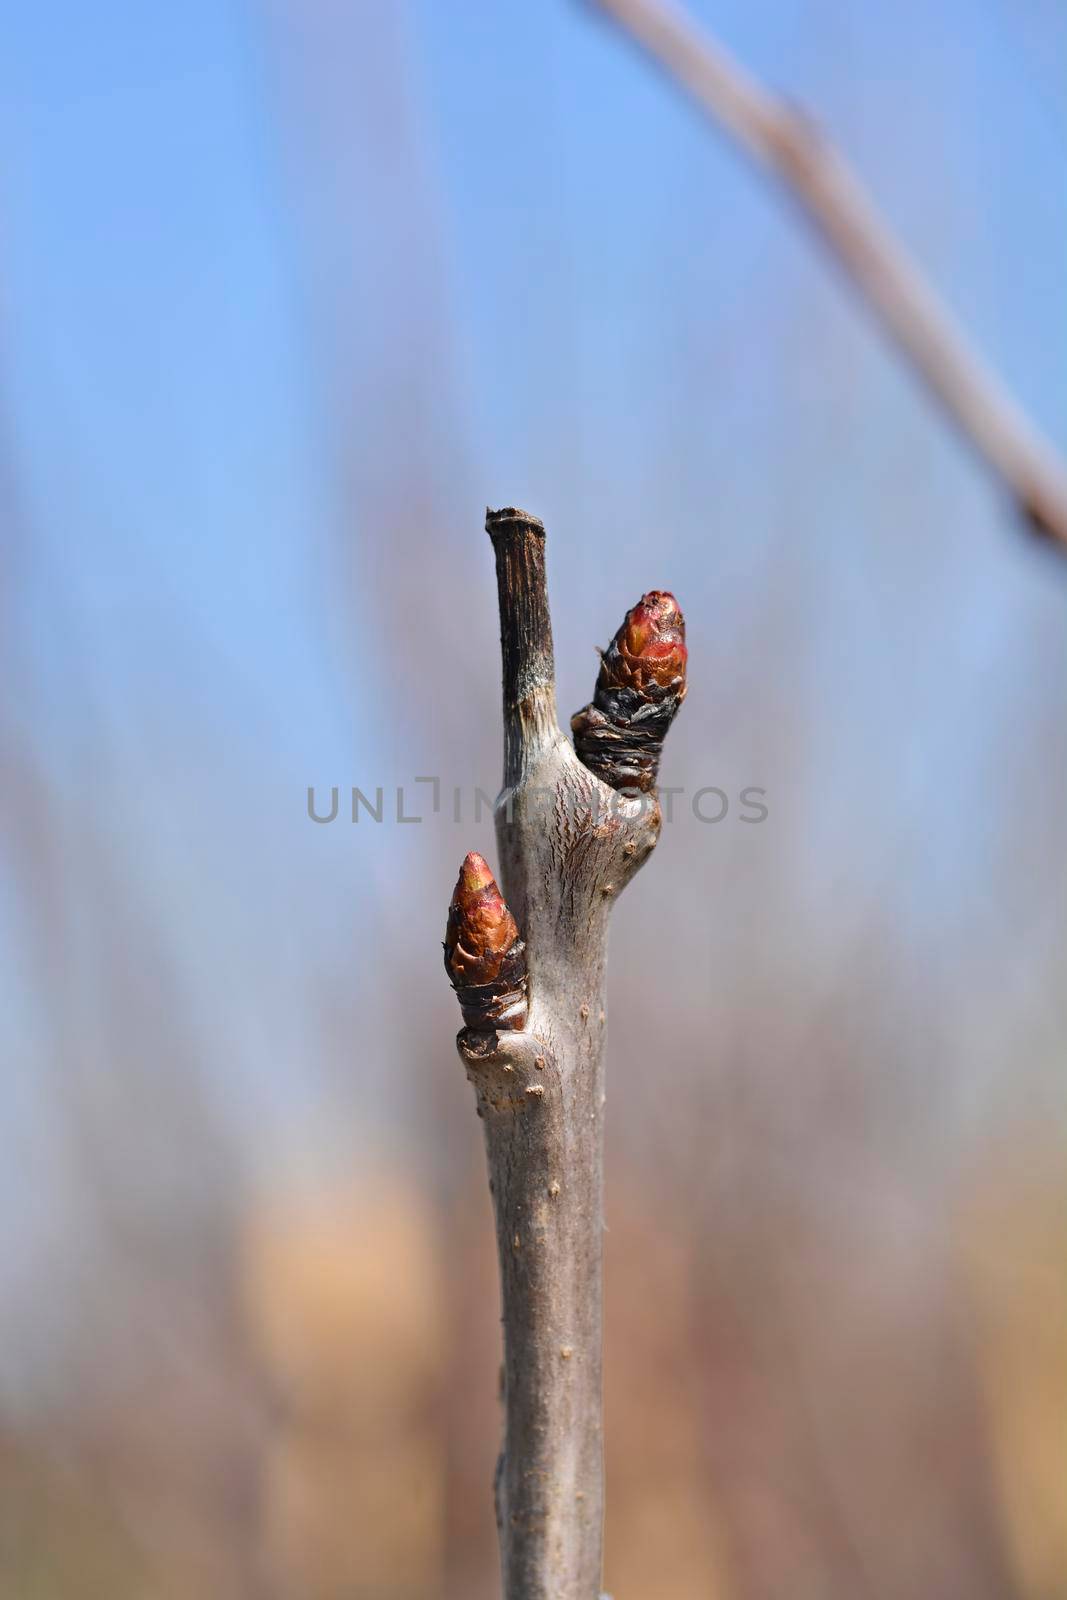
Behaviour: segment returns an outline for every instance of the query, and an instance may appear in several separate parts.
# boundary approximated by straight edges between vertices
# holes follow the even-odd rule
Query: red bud
[[[506,955],[519,938],[517,925],[484,858],[472,851],[465,858],[452,896],[445,938],[445,960],[450,975],[457,986],[469,986],[490,983],[498,977]]]
[[[679,699],[683,697],[687,660],[684,617],[673,595],[664,591],[650,591],[629,611],[603,658],[600,679],[604,687],[632,687],[641,689],[651,682],[666,687],[681,678],[683,685]]]
[[[656,590],[646,593],[628,613],[603,656],[592,703],[571,718],[576,753],[583,764],[614,789],[653,791],[665,736],[686,694],[687,653],[684,618],[672,594]]]

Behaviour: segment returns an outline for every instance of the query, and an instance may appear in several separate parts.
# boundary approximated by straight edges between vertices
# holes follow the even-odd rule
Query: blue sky
[[[46,844],[59,886],[43,939],[59,967],[34,954],[35,867],[18,813],[0,917],[16,1170],[65,1171],[43,1063],[97,1088],[107,1081],[126,987],[145,1009],[130,1055],[139,1062],[183,1019],[170,1070],[191,1072],[235,1123],[254,1105],[257,1137],[325,1160],[352,1015],[370,1019],[357,1075],[372,1136],[391,1147],[419,1136],[391,1078],[387,1039],[400,967],[433,963],[451,867],[471,842],[424,829],[314,831],[302,817],[306,784],[401,782],[420,769],[493,785],[497,746],[492,578],[480,526],[484,503],[524,502],[547,518],[563,709],[587,695],[592,653],[643,586],[675,586],[692,618],[696,681],[676,742],[679,772],[767,783],[783,820],[747,887],[737,837],[698,867],[709,893],[728,866],[766,960],[829,983],[850,931],[884,898],[903,944],[951,966],[977,922],[973,961],[1001,962],[1015,931],[1042,928],[1038,965],[1057,941],[1047,854],[1062,847],[1063,574],[1024,541],[987,479],[899,365],[790,210],[626,44],[578,4],[326,5],[47,3],[9,8],[2,85],[4,236],[0,275],[9,745],[49,803]],[[1067,448],[1067,189],[1064,184],[1067,18],[1042,1],[702,4],[692,7],[755,72],[817,113],[989,359],[1061,448]],[[104,962],[120,963],[117,1012],[101,1002]],[[419,1047],[449,1013],[435,991]],[[716,951],[722,935],[700,918],[695,948]],[[100,895],[105,860],[125,935]],[[665,882],[686,881],[680,832]]]

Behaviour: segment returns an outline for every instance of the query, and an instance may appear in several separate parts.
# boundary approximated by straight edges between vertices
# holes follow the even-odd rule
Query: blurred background
[[[484,505],[521,504],[545,518],[562,715],[588,700],[601,646],[645,587],[674,589],[688,617],[692,684],[661,774],[687,794],[615,916],[610,979],[606,1385],[608,1587],[617,1600],[1048,1600],[1067,1595],[1067,1315],[1063,1049],[1067,1020],[1067,569],[1032,543],[788,209],[614,31],[573,1],[355,0],[41,0],[8,8],[0,76],[0,520],[4,869],[0,886],[0,1594],[26,1600],[488,1600],[498,1592],[490,1481],[499,1441],[497,1283],[481,1132],[452,1042],[459,1020],[439,959],[448,895],[465,851],[495,852],[487,807],[500,773],[498,628]],[[1054,0],[690,0],[751,70],[817,114],[954,310],[1037,422],[1067,445],[1067,12]],[[706,785],[730,797],[721,822],[700,823],[687,798]],[[384,793],[383,821],[349,820],[351,786]],[[767,820],[746,826],[736,796],[763,787]]]

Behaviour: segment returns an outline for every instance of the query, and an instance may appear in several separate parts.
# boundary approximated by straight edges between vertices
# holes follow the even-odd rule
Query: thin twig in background
[[[1058,456],[971,347],[947,309],[877,213],[853,172],[803,112],[773,97],[716,43],[666,0],[592,0],[657,61],[744,150],[777,175],[845,269],[869,306],[967,439],[1003,483],[1031,527],[1067,547],[1067,472]]]

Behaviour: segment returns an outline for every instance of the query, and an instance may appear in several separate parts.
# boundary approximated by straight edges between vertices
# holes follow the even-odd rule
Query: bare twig
[[[854,282],[863,298],[966,438],[1006,487],[1020,512],[1034,529],[1067,546],[1067,473],[1062,462],[974,350],[930,285],[882,220],[852,171],[803,112],[774,98],[733,59],[668,0],[592,0],[649,53],[750,156],[776,174]]]
[[[661,818],[656,796],[618,793],[585,767],[557,725],[553,650],[545,578],[543,525],[528,514],[509,509],[486,516],[496,555],[503,661],[505,771],[495,818],[505,904],[482,858],[468,855],[453,897],[445,961],[470,1014],[471,980],[486,987],[514,979],[509,967],[521,933],[528,967],[528,1022],[515,1014],[509,1026],[478,1019],[456,1041],[484,1122],[501,1273],[505,1351],[506,1437],[497,1477],[496,1502],[506,1600],[596,1600],[600,1593],[603,1502],[601,1411],[601,1289],[606,935],[610,907],[656,844]],[[632,672],[642,682],[645,659],[663,674],[668,655],[677,691],[685,687],[681,615],[670,596],[661,596],[669,631],[657,612],[633,643]]]

